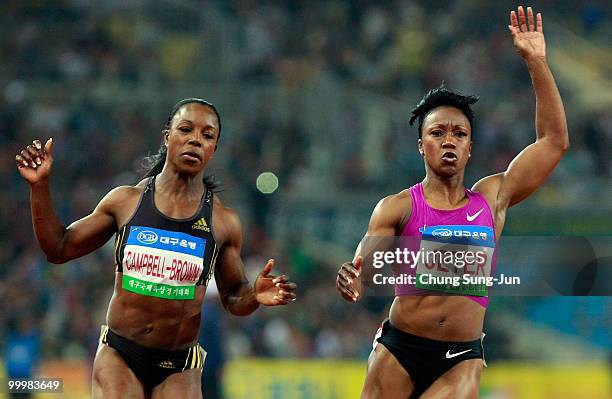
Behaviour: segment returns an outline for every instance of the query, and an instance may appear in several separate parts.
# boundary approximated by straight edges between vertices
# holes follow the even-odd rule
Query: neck
[[[427,173],[425,178],[422,182],[424,191],[426,198],[436,200],[436,202],[442,202],[454,206],[459,205],[464,200],[466,196],[463,178],[464,178],[463,173],[448,177],[439,176],[432,173]]]
[[[188,198],[200,198],[204,190],[203,175],[203,171],[195,175],[187,175],[181,174],[166,164],[160,174],[156,178],[156,192],[172,197],[181,197],[185,196]]]

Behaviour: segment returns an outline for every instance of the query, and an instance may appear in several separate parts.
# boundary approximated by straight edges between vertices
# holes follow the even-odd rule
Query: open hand
[[[268,306],[285,305],[291,301],[296,301],[296,291],[297,285],[289,281],[286,275],[276,277],[269,274],[272,270],[275,261],[271,258],[267,263],[264,268],[255,281],[254,288],[256,300],[261,304]]]
[[[546,54],[545,41],[543,33],[542,17],[541,13],[537,13],[535,21],[532,7],[527,7],[527,18],[522,6],[519,6],[517,12],[511,10],[510,17],[510,24],[508,27],[512,34],[515,47],[523,59],[536,58],[545,58]]]

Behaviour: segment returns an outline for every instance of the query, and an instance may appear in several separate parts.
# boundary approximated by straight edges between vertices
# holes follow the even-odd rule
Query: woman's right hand
[[[361,277],[360,275],[363,261],[361,256],[357,256],[354,262],[347,262],[343,264],[338,272],[336,283],[336,288],[344,299],[351,302],[355,302],[361,299]]]
[[[31,185],[47,180],[51,173],[51,167],[53,162],[52,153],[53,139],[49,138],[43,148],[40,140],[35,140],[18,154],[15,159],[18,170],[22,177]]]

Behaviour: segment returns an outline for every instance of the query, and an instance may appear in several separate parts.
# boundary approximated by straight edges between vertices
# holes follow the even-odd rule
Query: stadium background
[[[213,292],[204,305],[203,345],[209,347],[208,371],[223,378],[226,398],[354,398],[361,388],[372,337],[390,301],[372,298],[355,305],[343,302],[334,291],[334,277],[340,263],[350,258],[377,200],[421,180],[423,165],[416,149],[416,132],[407,125],[409,110],[425,91],[444,82],[451,88],[480,95],[476,110],[475,145],[465,182],[468,186],[481,176],[503,170],[515,154],[533,139],[534,100],[526,67],[515,52],[506,25],[513,2],[463,1],[206,1],[184,0],[30,1],[0,1],[0,218],[0,379],[8,362],[26,361],[19,347],[40,348],[35,375],[64,378],[66,399],[88,396],[90,367],[112,287],[111,245],[63,266],[47,264],[32,234],[27,187],[16,172],[13,155],[34,138],[55,138],[52,187],[55,206],[65,223],[86,215],[110,188],[139,181],[141,157],[156,151],[161,141],[161,130],[171,106],[181,98],[196,96],[215,102],[223,119],[223,134],[211,170],[222,184],[221,198],[240,213],[246,235],[243,258],[252,276],[273,256],[279,270],[299,283],[299,301],[284,309],[261,309],[248,318],[235,318],[221,311]],[[543,15],[550,63],[565,101],[572,147],[547,184],[527,201],[509,212],[505,235],[610,235],[612,231],[611,147],[612,131],[611,5],[606,1],[561,1],[531,3]],[[481,398],[602,398],[610,396],[612,302],[609,297],[493,297],[485,324],[488,368],[484,373]],[[254,184],[261,172],[273,172],[280,181],[275,193],[263,195]]]

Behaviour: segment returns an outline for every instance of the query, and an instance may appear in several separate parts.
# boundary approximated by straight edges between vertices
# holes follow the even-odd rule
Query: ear
[[[418,141],[418,145],[419,153],[423,156],[424,156],[424,152],[422,139],[419,138]]]
[[[470,141],[469,149],[468,158],[471,157],[472,147],[473,143],[474,142]]]
[[[167,148],[169,135],[169,130],[167,129],[166,129],[162,131],[164,143],[164,144]]]

